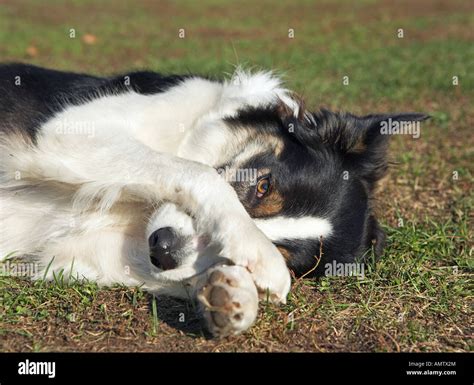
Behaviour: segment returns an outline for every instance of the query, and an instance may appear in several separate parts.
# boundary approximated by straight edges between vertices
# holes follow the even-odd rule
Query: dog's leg
[[[56,134],[53,125],[38,137],[34,151],[27,151],[9,146],[6,168],[21,172],[23,180],[52,180],[72,185],[77,188],[76,201],[85,209],[88,205],[98,203],[102,209],[107,209],[115,202],[121,200],[139,200],[153,202],[170,201],[190,212],[196,220],[198,232],[210,234],[215,242],[222,245],[221,255],[236,264],[248,268],[256,284],[261,290],[270,292],[270,298],[276,302],[285,302],[290,286],[290,275],[283,258],[276,248],[256,226],[240,202],[233,188],[211,167],[167,154],[157,153],[146,146],[132,139],[109,135],[102,139],[99,134],[94,140],[95,149],[90,151],[91,142],[82,138]]]

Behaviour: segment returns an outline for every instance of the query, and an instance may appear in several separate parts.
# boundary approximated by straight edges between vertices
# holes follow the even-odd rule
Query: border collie
[[[379,132],[383,121],[420,121],[426,116],[419,114],[371,115],[362,117],[326,111],[308,112],[300,99],[283,87],[276,76],[268,72],[249,73],[238,68],[228,81],[218,81],[198,76],[165,76],[151,72],[136,72],[114,77],[101,77],[50,70],[23,64],[0,65],[0,215],[1,221],[0,260],[11,256],[27,258],[40,264],[39,278],[51,279],[61,272],[64,277],[93,280],[102,285],[123,284],[133,286],[140,285],[152,293],[197,298],[210,331],[219,336],[239,333],[249,328],[256,318],[259,297],[264,296],[277,303],[284,303],[290,288],[290,269],[296,276],[320,274],[326,263],[356,261],[371,249],[378,255],[383,251],[384,235],[374,216],[372,202],[374,187],[387,170],[386,151],[388,138]]]

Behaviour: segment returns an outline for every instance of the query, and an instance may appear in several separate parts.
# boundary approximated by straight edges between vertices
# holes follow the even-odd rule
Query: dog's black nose
[[[171,227],[164,227],[166,228],[161,228],[153,232],[148,239],[150,250],[150,254],[151,262],[157,267],[164,270],[174,269],[178,266],[172,254],[175,250],[178,243],[178,237]]]
[[[157,230],[152,233],[149,238],[149,244],[150,248],[163,250],[164,251],[169,251],[175,245],[177,238],[174,231],[171,227],[165,227]]]

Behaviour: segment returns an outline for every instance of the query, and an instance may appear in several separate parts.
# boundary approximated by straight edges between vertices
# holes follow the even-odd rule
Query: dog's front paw
[[[245,268],[238,266],[234,266],[222,265],[209,270],[205,283],[198,291],[197,298],[200,303],[204,318],[207,324],[209,331],[215,336],[221,337],[238,334],[248,329],[254,322],[256,318],[258,309],[258,295],[256,287],[249,272]]]
[[[255,227],[250,227],[246,230],[242,230],[233,232],[231,237],[224,243],[223,256],[227,258],[237,265],[245,267],[250,273],[259,291],[261,297],[269,300],[274,303],[286,303],[286,298],[290,289],[291,283],[290,273],[283,257],[276,247],[260,230]]]

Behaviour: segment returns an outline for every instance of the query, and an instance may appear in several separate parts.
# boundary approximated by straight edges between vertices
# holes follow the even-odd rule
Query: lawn
[[[473,206],[474,94],[474,2],[465,1],[321,1],[315,6],[312,1],[176,1],[61,1],[6,0],[0,2],[0,61],[21,61],[60,69],[105,74],[144,68],[169,73],[197,73],[219,77],[231,72],[236,64],[275,70],[283,75],[288,86],[304,96],[308,105],[363,114],[374,112],[415,111],[429,113],[433,118],[422,124],[420,139],[402,135],[393,137],[390,149],[392,169],[378,191],[379,216],[388,234],[388,246],[382,258],[369,264],[363,280],[355,277],[327,277],[317,280],[294,280],[288,304],[282,307],[262,303],[257,324],[243,335],[217,340],[208,338],[191,303],[165,298],[155,298],[137,288],[99,288],[94,284],[65,284],[60,276],[52,283],[0,276],[0,351],[471,351],[474,347],[472,335],[473,276],[472,213]]]

